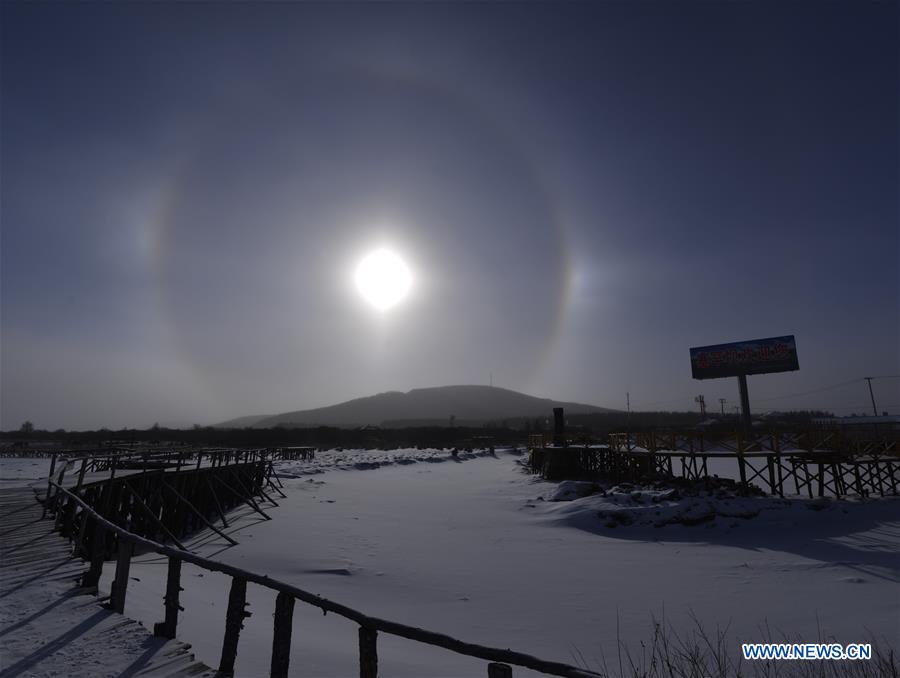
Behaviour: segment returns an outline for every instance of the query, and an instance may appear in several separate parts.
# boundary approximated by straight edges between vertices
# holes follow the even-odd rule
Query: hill
[[[234,418],[215,425],[216,428],[240,428],[253,427],[259,422],[270,417],[272,415],[263,414],[265,415],[251,415]]]
[[[564,407],[567,414],[587,414],[613,411],[608,409],[579,403],[557,401],[528,395],[507,389],[487,386],[445,386],[416,389],[406,392],[387,392],[326,407],[289,412],[265,417],[243,417],[218,424],[219,428],[294,426],[347,426],[380,425],[403,426],[432,425],[438,422],[449,425],[451,415],[458,425],[519,418],[550,417],[554,407]]]

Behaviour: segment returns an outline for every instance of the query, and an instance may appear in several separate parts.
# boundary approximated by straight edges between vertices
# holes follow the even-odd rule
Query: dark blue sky
[[[801,371],[749,379],[754,409],[824,407],[842,414],[869,410],[865,382],[792,397],[863,376],[900,374],[898,198],[898,4],[889,2],[804,3],[86,3],[4,3],[0,116],[2,328],[0,428],[14,428],[27,418],[48,429],[210,423],[233,416],[313,407],[386,390],[457,383],[493,383],[538,395],[624,408],[626,390],[635,409],[691,409],[694,394],[738,402],[734,380],[692,381],[688,356],[690,346],[788,334],[796,335]],[[366,307],[351,285],[356,261],[377,246],[389,246],[406,259],[415,277],[410,298],[384,314]],[[880,409],[900,410],[896,379],[875,382]]]

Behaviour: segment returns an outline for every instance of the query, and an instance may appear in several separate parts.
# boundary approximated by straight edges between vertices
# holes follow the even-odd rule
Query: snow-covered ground
[[[52,458],[43,457],[39,458],[21,457],[6,457],[0,459],[0,488],[23,487],[31,484],[40,479],[46,479],[49,474]]]
[[[241,545],[232,547],[214,535],[200,534],[190,543],[198,552],[287,582],[376,616],[445,633],[472,642],[506,648],[597,670],[616,666],[617,639],[636,650],[652,636],[654,617],[686,631],[693,615],[713,633],[728,626],[727,637],[733,643],[765,640],[765,633],[813,642],[826,637],[843,643],[876,639],[893,643],[900,637],[900,502],[893,500],[835,502],[736,497],[720,487],[709,494],[683,488],[675,495],[665,488],[619,485],[585,496],[591,485],[548,483],[522,472],[521,456],[507,451],[463,453],[454,461],[446,451],[368,451],[319,452],[315,461],[281,463],[287,497],[269,511],[271,522],[246,509],[231,527]],[[291,664],[293,676],[352,676],[358,670],[356,625],[300,603],[296,604]],[[229,579],[185,565],[179,638],[193,645],[199,659],[215,667],[220,654]],[[400,677],[485,675],[485,662],[384,635],[379,637],[380,674]],[[274,593],[252,584],[247,587],[250,616],[241,635],[237,665],[239,677],[268,674]],[[133,562],[126,612],[149,627],[162,618],[166,565],[163,558],[145,555]],[[114,567],[109,563],[101,587],[107,589]]]

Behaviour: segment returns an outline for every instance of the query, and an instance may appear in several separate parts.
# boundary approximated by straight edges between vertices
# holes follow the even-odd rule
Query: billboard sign
[[[793,335],[692,348],[690,352],[692,375],[694,379],[706,379],[745,375],[792,371],[799,369],[795,339]]]

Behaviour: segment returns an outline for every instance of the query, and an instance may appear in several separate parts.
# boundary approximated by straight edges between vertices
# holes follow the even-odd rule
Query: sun
[[[355,280],[358,291],[364,299],[377,309],[386,310],[396,305],[406,297],[412,284],[412,276],[409,269],[403,260],[394,252],[382,248],[368,254],[358,263],[355,274]]]

